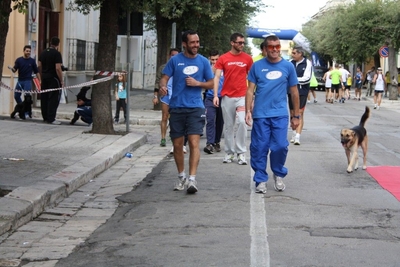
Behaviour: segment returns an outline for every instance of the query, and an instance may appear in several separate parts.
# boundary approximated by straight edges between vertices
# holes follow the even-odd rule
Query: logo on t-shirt
[[[199,69],[197,66],[188,66],[183,69],[183,73],[186,75],[191,75],[197,73]]]
[[[245,67],[248,65],[243,62],[228,62],[228,66],[233,65],[235,65],[239,67]]]
[[[279,79],[282,75],[283,74],[279,71],[272,71],[270,72],[269,72],[266,74],[266,78],[270,80],[272,80]]]

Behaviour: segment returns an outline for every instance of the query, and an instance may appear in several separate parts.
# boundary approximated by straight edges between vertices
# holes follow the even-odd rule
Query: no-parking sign
[[[389,53],[389,48],[387,46],[383,46],[381,47],[380,47],[379,51],[379,55],[382,57],[388,57]]]

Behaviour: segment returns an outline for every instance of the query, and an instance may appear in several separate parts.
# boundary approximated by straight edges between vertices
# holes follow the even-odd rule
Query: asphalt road
[[[114,215],[94,232],[83,244],[67,257],[59,261],[56,266],[204,266],[330,266],[335,267],[400,266],[400,207],[399,202],[388,192],[381,188],[366,171],[359,170],[350,174],[346,173],[346,159],[339,137],[340,129],[358,124],[366,104],[371,106],[370,101],[350,101],[343,104],[308,104],[305,116],[305,124],[300,146],[290,145],[287,163],[289,174],[285,179],[286,191],[276,193],[270,180],[267,195],[255,194],[251,180],[252,172],[250,166],[241,166],[235,163],[222,164],[223,152],[210,155],[202,153],[197,177],[199,192],[194,195],[171,191],[177,176],[174,161],[168,156],[154,169],[136,189],[119,197],[120,204]],[[368,166],[399,165],[400,157],[399,105],[383,105],[380,111],[371,109],[371,116],[366,125],[369,136]],[[159,142],[158,138],[153,136],[150,142]],[[319,100],[323,98],[322,92],[318,92]],[[201,141],[205,144],[204,136]]]

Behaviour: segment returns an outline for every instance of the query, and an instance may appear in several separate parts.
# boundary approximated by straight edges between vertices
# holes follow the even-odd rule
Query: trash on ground
[[[3,158],[4,160],[15,161],[23,161],[26,159],[18,158]]]

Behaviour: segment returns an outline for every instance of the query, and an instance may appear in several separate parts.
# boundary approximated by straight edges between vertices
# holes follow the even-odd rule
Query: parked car
[[[317,90],[325,90],[325,81],[322,79],[324,75],[328,70],[328,69],[323,67],[317,66],[315,67],[314,68],[314,74],[318,82],[318,85]]]

